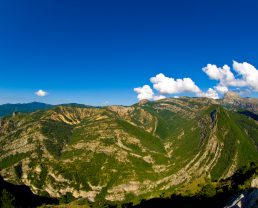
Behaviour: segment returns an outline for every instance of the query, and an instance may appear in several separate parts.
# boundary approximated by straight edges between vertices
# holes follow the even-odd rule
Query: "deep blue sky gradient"
[[[258,68],[258,0],[175,0],[167,1],[159,0],[155,1],[131,0],[86,0],[82,1],[76,0],[46,0],[42,1],[28,0],[2,0],[0,6],[0,103],[39,101],[50,103],[77,102],[95,105],[103,105],[107,100],[111,104],[131,104],[137,101],[133,88],[149,83],[149,78],[161,72],[168,76],[176,78],[191,77],[202,90],[214,86],[215,82],[210,80],[200,69],[208,63],[213,63],[219,66],[226,64],[231,65],[233,60],[240,62],[247,61]],[[47,90],[50,94],[42,99],[38,97],[33,93],[39,89]],[[257,92],[252,95],[257,97]]]

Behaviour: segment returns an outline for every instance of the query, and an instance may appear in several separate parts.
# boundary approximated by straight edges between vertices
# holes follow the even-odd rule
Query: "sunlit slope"
[[[167,191],[172,191],[200,178],[207,178],[218,179],[232,175],[236,169],[250,161],[257,161],[258,125],[256,120],[243,114],[223,108],[219,101],[203,98],[189,98],[185,97],[178,99],[165,99],[153,102],[143,101],[130,107],[118,106],[112,106],[100,108],[87,108],[60,106],[53,109],[26,114],[20,114],[2,119],[0,133],[0,161],[1,175],[5,178],[16,183],[26,183],[35,193],[57,197],[70,192],[76,197],[85,197],[91,200],[130,201],[132,197],[146,198],[159,195]]]

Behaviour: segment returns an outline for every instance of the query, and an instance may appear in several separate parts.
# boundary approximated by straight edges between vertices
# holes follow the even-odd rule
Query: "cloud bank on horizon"
[[[240,63],[233,61],[233,66],[232,64],[233,72],[227,64],[222,67],[218,67],[213,64],[207,64],[207,66],[203,67],[202,70],[211,80],[216,80],[218,83],[214,86],[206,91],[201,90],[195,83],[191,78],[175,79],[171,77],[166,77],[163,73],[158,74],[154,77],[149,78],[154,88],[151,88],[148,84],[141,87],[133,88],[137,95],[138,100],[148,99],[149,100],[157,100],[166,98],[167,95],[174,95],[175,98],[182,93],[192,93],[198,97],[206,97],[215,99],[219,99],[219,95],[223,95],[231,89],[233,90],[254,91],[258,92],[258,70],[252,65],[246,62]],[[154,89],[157,93],[157,96],[154,92]]]

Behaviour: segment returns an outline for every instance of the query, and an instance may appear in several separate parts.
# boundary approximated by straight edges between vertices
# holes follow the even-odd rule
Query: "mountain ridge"
[[[17,112],[29,113],[38,110],[43,110],[53,108],[59,106],[64,106],[85,107],[91,107],[95,108],[106,107],[104,106],[93,106],[85,104],[77,103],[72,103],[54,104],[50,104],[34,101],[33,102],[23,103],[9,103],[1,104],[0,107],[0,117],[6,116],[11,114]],[[225,105],[229,105],[232,107],[241,107],[240,105],[244,103],[246,105],[243,107],[248,107],[248,103],[250,105],[255,105],[257,109],[258,107],[258,98],[244,97],[246,98],[240,97],[240,95],[239,94],[233,91],[229,91],[220,99],[214,100],[215,102],[220,103]],[[148,102],[153,102],[146,99],[143,99],[136,103],[131,105],[143,105],[147,103]],[[126,105],[106,105],[109,106],[128,106]],[[184,96],[180,98],[192,98],[190,97]],[[164,98],[167,99],[173,99],[172,97],[170,98]],[[173,98],[176,99],[178,98]]]
[[[215,180],[231,176],[237,168],[248,162],[257,161],[257,139],[258,132],[257,121],[250,116],[239,113],[235,106],[231,109],[222,105],[220,100],[214,100],[206,98],[168,98],[153,102],[142,102],[129,106],[107,106],[98,108],[70,106],[59,106],[46,110],[2,118],[0,132],[0,163],[1,175],[6,179],[15,183],[23,183],[31,188],[33,192],[41,195],[46,194],[57,198],[70,192],[76,198],[83,197],[91,201],[121,201],[130,202],[131,200],[154,197],[164,193],[182,192],[186,191],[195,192],[200,189],[196,184],[203,184],[205,180],[211,179]]]

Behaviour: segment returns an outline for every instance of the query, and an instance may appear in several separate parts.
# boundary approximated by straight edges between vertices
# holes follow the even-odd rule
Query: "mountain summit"
[[[256,98],[241,98],[240,95],[235,92],[229,91],[224,96],[222,100],[222,104],[226,106],[230,107],[236,110],[240,110],[239,109],[251,111],[257,113],[258,113],[258,99]]]
[[[223,98],[223,101],[226,103],[230,103],[234,104],[233,103],[238,101],[242,99],[241,98],[239,94],[237,93],[232,91],[228,91],[227,94],[226,92]]]

